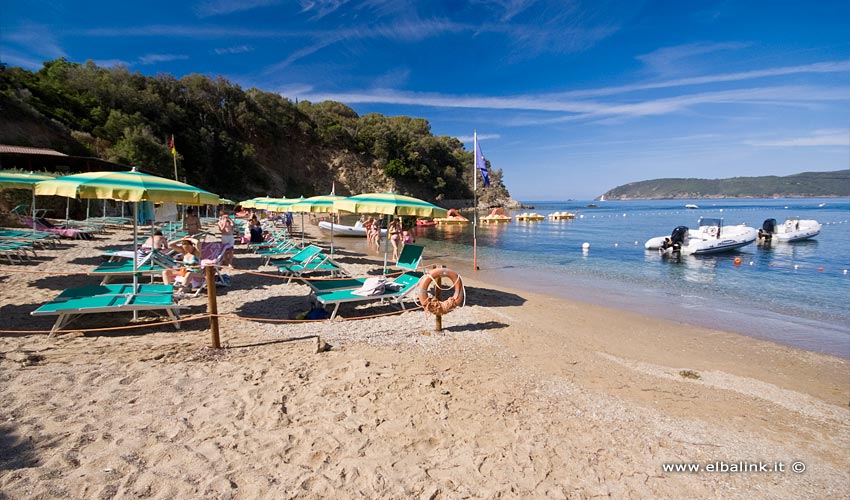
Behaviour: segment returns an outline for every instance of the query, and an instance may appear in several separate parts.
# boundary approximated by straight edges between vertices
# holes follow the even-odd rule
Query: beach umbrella
[[[398,216],[439,217],[446,217],[448,210],[419,199],[394,193],[366,193],[335,201],[334,208],[338,210],[356,213],[374,213]],[[385,242],[384,271],[386,273],[387,266],[388,242]]]
[[[338,200],[343,200],[345,197],[332,194],[330,195],[325,195],[310,197],[291,205],[290,210],[295,212],[324,213],[330,213],[334,214],[338,213],[334,208],[334,202]],[[334,252],[334,231],[333,233],[334,218],[332,214],[331,219],[331,256]],[[303,215],[302,217],[302,227],[303,225]],[[303,226],[302,228],[302,238],[303,236]]]
[[[24,173],[5,171],[0,172],[0,190],[15,189],[28,190],[32,191],[32,204],[31,209],[33,229],[36,230],[35,209],[35,183],[43,181],[53,179],[53,177],[46,175],[30,173]]]
[[[433,217],[443,217],[447,216],[447,210],[420,199],[393,193],[367,193],[349,197],[341,200],[334,201],[334,209],[338,211],[345,211],[355,213],[374,213],[406,216]]]
[[[35,185],[35,193],[39,195],[51,195],[85,199],[108,199],[134,202],[134,216],[133,239],[134,243],[133,274],[133,289],[135,294],[137,287],[136,265],[138,212],[138,201],[171,202],[194,205],[207,204],[218,204],[219,196],[196,187],[181,182],[139,172],[134,167],[130,172],[115,171],[90,172],[70,175],[40,182]]]

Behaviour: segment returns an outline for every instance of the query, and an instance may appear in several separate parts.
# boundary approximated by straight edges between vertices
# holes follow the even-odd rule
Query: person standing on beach
[[[221,210],[219,213],[219,218],[217,225],[220,232],[220,237],[222,245],[226,249],[222,258],[222,265],[228,267],[232,267],[233,251],[235,240],[233,232],[234,228],[234,223],[225,211]]]
[[[183,230],[187,232],[188,235],[192,236],[200,232],[201,225],[200,220],[194,213],[194,209],[190,207],[186,209],[183,221]]]
[[[399,253],[399,249],[401,245],[402,224],[400,219],[396,218],[390,223],[389,229],[388,227],[390,245],[391,243],[393,250],[393,260],[398,260]]]

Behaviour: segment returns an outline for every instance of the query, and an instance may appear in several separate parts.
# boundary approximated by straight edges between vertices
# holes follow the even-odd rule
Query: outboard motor
[[[689,228],[685,226],[677,226],[672,232],[670,237],[665,239],[660,248],[660,253],[665,253],[669,249],[672,256],[680,258],[682,245],[684,244],[688,234]]]
[[[758,232],[758,236],[759,240],[765,243],[770,243],[772,239],[772,235],[775,233],[776,223],[776,219],[771,218],[764,220],[762,227]]]

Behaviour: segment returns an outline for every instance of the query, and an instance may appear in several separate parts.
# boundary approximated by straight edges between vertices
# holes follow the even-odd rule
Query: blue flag
[[[489,170],[486,161],[480,148],[477,139],[477,132],[474,136],[474,159],[475,167],[480,171],[483,178],[485,188],[486,187],[490,186],[489,174]]]

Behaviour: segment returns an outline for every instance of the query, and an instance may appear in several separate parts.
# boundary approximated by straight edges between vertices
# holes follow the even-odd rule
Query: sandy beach
[[[477,279],[471,269],[456,269],[465,278],[468,304],[443,318],[443,332],[434,332],[434,318],[420,311],[353,321],[284,322],[309,309],[308,287],[276,277],[274,267],[259,268],[269,276],[243,272],[258,270],[260,258],[239,247],[231,287],[218,290],[218,313],[241,318],[221,318],[222,350],[210,350],[209,320],[191,320],[206,313],[207,297],[187,298],[182,328],[152,324],[162,319],[146,315],[139,329],[65,333],[51,339],[44,333],[1,333],[0,344],[0,498],[206,498],[571,498],[703,498],[748,499],[850,498],[850,363],[844,359],[803,351],[733,334],[518,290]],[[59,249],[40,250],[34,265],[0,265],[0,330],[49,330],[53,320],[28,314],[67,287],[95,284],[98,278],[85,274],[101,261],[100,248],[117,248],[130,239],[130,231],[121,228],[89,241],[65,241]],[[357,277],[378,272],[382,253],[358,254],[337,238],[338,260]],[[78,319],[70,327],[84,329],[127,326],[131,316],[103,314]],[[342,318],[392,312],[393,306],[342,307]],[[692,472],[665,471],[672,463],[702,468]],[[425,248],[425,264],[441,261]],[[318,353],[318,339],[333,347]],[[311,225],[307,240],[320,237]]]

